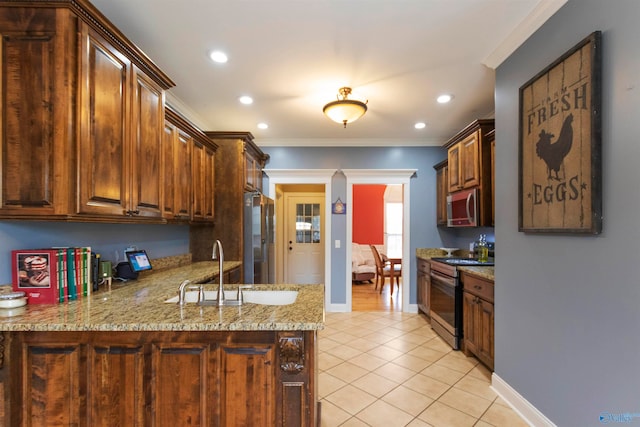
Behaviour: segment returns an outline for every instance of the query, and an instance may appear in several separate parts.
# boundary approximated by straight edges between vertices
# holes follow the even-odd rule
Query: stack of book
[[[90,247],[57,247],[53,248],[25,250],[12,250],[12,283],[14,291],[21,291],[27,294],[29,304],[54,304],[75,300],[90,295],[95,277],[93,273],[93,261]]]

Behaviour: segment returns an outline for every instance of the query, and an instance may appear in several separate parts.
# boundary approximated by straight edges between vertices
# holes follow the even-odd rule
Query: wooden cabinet
[[[463,285],[463,321],[464,351],[466,355],[474,355],[489,368],[493,371],[494,365],[494,282],[462,272],[460,278]]]
[[[264,160],[262,153],[255,153],[251,150],[245,152],[245,190],[250,192],[254,191],[263,192],[262,184]]]
[[[163,149],[164,155],[164,202],[163,215],[169,221],[214,222],[215,171],[215,158],[218,146],[212,141],[198,128],[170,107],[167,107]]]
[[[489,142],[490,148],[490,157],[491,179],[491,225],[495,227],[495,129],[487,134],[487,138]]]
[[[447,200],[446,200],[448,193],[448,160],[445,160],[433,166],[436,171],[436,196],[437,226],[447,226]]]
[[[213,222],[214,218],[215,158],[215,150],[211,148],[208,144],[198,140],[194,140],[193,153],[193,221],[209,222]]]
[[[164,118],[164,90],[137,67],[129,59],[98,33],[83,23],[81,29],[80,81],[84,83],[81,87],[79,109],[81,113],[78,157],[79,195],[77,214],[82,215],[149,217],[161,218],[161,154]]]
[[[65,25],[64,19],[57,15],[54,8],[38,10],[27,8],[1,8],[0,13],[0,30],[2,34],[2,51],[0,67],[3,82],[2,89],[0,125],[0,166],[1,176],[0,199],[0,216],[7,218],[22,218],[59,217],[68,214],[71,201],[69,178],[72,165],[68,147],[73,147],[75,115],[70,103],[76,93],[72,78],[70,82],[66,75],[75,73],[75,65],[68,54],[75,50],[75,34],[57,32],[58,25]]]
[[[3,332],[3,343],[6,349],[2,373],[4,402],[2,413],[5,426],[40,426],[61,425],[94,426],[165,426],[169,425],[230,426],[316,426],[316,411],[317,363],[315,331],[276,331],[102,332]]]
[[[430,315],[430,297],[429,299],[431,281],[430,280],[430,261],[417,257],[417,301],[419,310],[429,317]]]
[[[248,132],[204,132],[218,147],[215,160],[215,172],[218,185],[215,192],[216,220],[213,232],[214,238],[222,241],[224,245],[225,258],[232,260],[244,260],[243,243],[243,226],[244,196],[245,192],[259,191],[262,187],[262,170],[268,158],[253,142],[253,135]]]
[[[0,12],[0,30],[3,34],[2,73],[12,83],[3,88],[2,109],[2,195],[1,218],[126,222],[139,220],[161,222],[161,153],[164,123],[164,91],[174,85],[172,81],[86,1],[67,1],[53,2],[35,0],[30,2],[4,2]]]
[[[476,120],[449,140],[444,146],[447,150],[448,156],[448,193],[453,193],[463,189],[478,188],[478,198],[479,220],[478,226],[492,226],[492,214],[491,199],[492,195],[491,160],[491,148],[487,134],[494,129],[494,119],[489,120]]]

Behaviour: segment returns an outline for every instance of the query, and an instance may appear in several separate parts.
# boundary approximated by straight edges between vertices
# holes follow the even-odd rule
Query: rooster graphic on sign
[[[556,141],[552,143],[552,139],[555,135],[542,130],[539,135],[539,139],[536,144],[536,155],[546,163],[548,170],[548,179],[553,179],[560,181],[558,173],[563,163],[564,159],[568,154],[572,148],[573,132],[572,126],[573,114],[569,114],[564,121],[559,135]],[[552,177],[552,170],[556,174]]]

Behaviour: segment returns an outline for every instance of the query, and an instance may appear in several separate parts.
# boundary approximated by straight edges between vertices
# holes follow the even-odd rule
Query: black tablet
[[[131,267],[132,271],[137,272],[153,269],[145,250],[137,250],[135,251],[130,251],[124,252]]]

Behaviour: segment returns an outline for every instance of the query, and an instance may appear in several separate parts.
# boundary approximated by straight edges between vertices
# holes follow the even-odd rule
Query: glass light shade
[[[322,111],[332,120],[336,122],[345,124],[353,122],[366,113],[368,107],[364,103],[354,100],[339,100],[328,103]]]
[[[333,121],[339,123],[343,123],[345,128],[347,124],[352,122],[364,115],[367,110],[367,106],[366,103],[356,100],[350,100],[346,97],[351,93],[351,89],[347,87],[344,87],[339,90],[339,93],[342,98],[325,105],[322,112]]]

